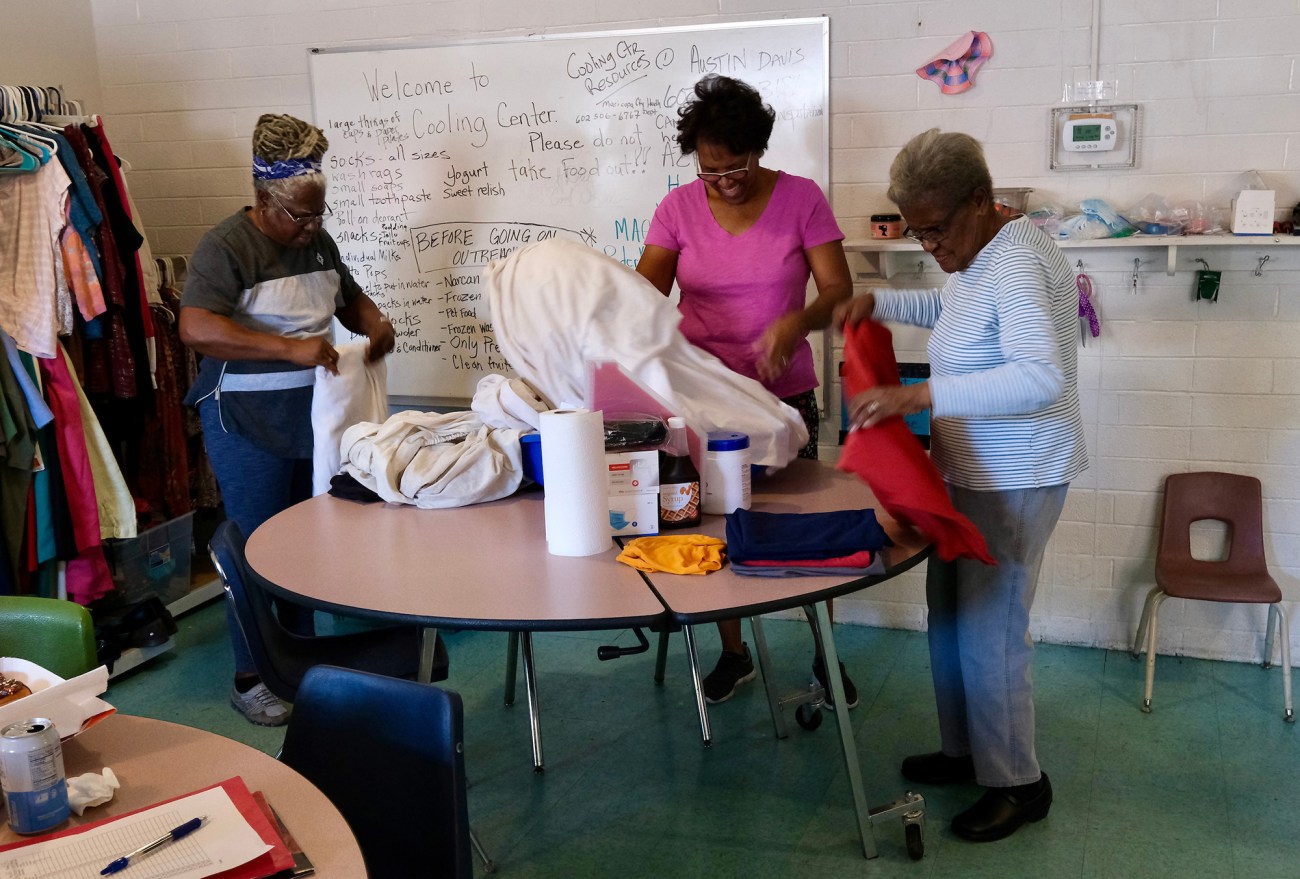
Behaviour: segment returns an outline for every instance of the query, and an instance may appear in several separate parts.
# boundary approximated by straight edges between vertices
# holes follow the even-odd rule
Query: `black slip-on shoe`
[[[1025,824],[1040,821],[1048,815],[1053,798],[1052,786],[1045,772],[1036,784],[999,788],[989,788],[973,806],[953,818],[952,823],[953,832],[962,839],[975,842],[989,842],[999,840],[1009,836]]]

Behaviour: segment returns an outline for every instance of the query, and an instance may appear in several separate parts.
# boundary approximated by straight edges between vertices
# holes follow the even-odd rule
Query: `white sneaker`
[[[289,721],[292,709],[290,705],[273,694],[264,683],[259,683],[245,693],[241,693],[232,686],[230,701],[232,706],[252,723],[262,726],[281,726]]]

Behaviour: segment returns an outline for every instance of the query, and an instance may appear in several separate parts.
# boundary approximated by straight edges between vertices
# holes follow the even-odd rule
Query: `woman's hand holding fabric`
[[[871,427],[889,417],[914,414],[928,408],[931,403],[928,382],[918,384],[878,386],[861,392],[849,400],[848,409],[851,429]]]
[[[853,325],[872,318],[874,313],[875,302],[873,293],[868,292],[862,295],[854,297],[842,303],[836,307],[832,320],[835,327],[842,330],[846,324]]]

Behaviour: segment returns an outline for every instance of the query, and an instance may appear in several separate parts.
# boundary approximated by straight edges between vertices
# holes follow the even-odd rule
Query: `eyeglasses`
[[[290,212],[274,194],[268,191],[268,194],[288,217],[296,225],[305,227],[315,221],[323,222],[327,218],[331,216],[333,212],[328,203],[323,203],[324,209],[320,213],[296,214]]]
[[[717,183],[723,178],[728,178],[738,182],[742,181],[748,176],[752,152],[746,156],[745,164],[740,167],[723,172],[699,172],[699,161],[697,155],[697,177],[707,183]]]
[[[940,223],[930,228],[918,231],[914,230],[909,227],[904,229],[903,236],[924,245],[936,246],[951,233],[949,226],[954,216],[966,203],[968,199],[963,199],[949,211]]]

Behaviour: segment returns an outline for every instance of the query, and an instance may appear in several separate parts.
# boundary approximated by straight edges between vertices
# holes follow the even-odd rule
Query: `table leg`
[[[654,680],[657,685],[664,684],[667,654],[669,647],[670,633],[666,627],[659,634]]]
[[[535,772],[544,771],[544,763],[541,738],[539,707],[532,646],[531,632],[523,632],[518,634],[522,651],[529,711],[529,717]]]
[[[766,639],[760,618],[756,616],[749,619],[755,645],[754,655],[765,687],[767,699],[773,723],[775,736],[780,739],[787,738],[788,732],[783,717],[775,676],[772,672]]]
[[[834,704],[839,707],[834,713],[841,741],[845,764],[852,792],[859,833],[865,858],[876,858],[877,851],[871,826],[871,815],[867,805],[855,741],[844,692],[828,609],[825,601],[815,604],[816,625],[817,633],[825,660],[828,680]]]
[[[504,689],[504,704],[511,707],[514,703],[516,692],[516,677],[518,658],[519,633],[511,630],[508,634],[507,654]]]
[[[438,638],[438,629],[429,627],[421,628],[419,643],[420,656],[417,671],[417,681],[423,683],[431,683]]]
[[[691,672],[699,717],[703,742],[706,747],[711,745],[711,731],[708,716],[707,706],[703,692],[696,644],[693,633],[693,627],[689,625],[683,625],[683,631],[688,652],[688,659]]]

